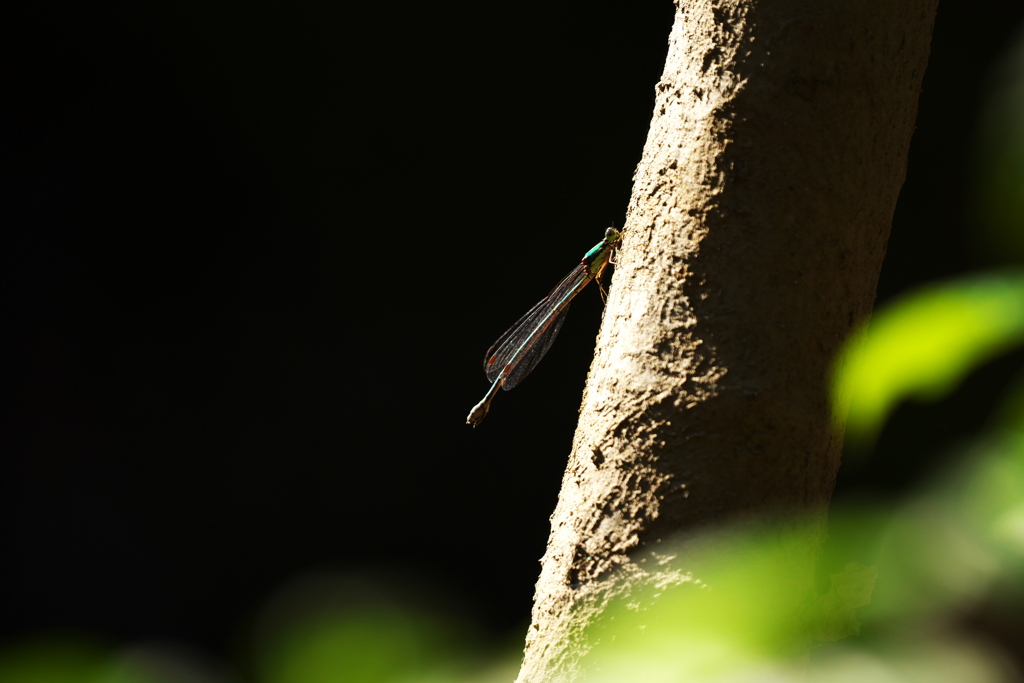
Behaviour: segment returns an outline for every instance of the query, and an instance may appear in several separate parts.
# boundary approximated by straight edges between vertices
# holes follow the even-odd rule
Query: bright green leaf
[[[878,311],[865,331],[858,333],[839,356],[833,387],[833,404],[838,420],[846,413],[846,429],[850,439],[863,442],[873,439],[892,410],[903,399],[935,400],[947,394],[974,368],[1024,341],[1024,272],[1015,271],[986,275],[928,287],[906,295]]]

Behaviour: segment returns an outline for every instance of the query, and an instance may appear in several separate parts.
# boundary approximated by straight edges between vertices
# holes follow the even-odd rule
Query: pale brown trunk
[[[663,541],[703,526],[744,518],[795,514],[824,516],[838,469],[842,438],[832,426],[827,386],[830,361],[853,327],[869,313],[905,168],[937,0],[679,0],[665,69],[659,84],[650,132],[636,176],[625,232],[577,430],[539,579],[520,683],[572,681],[585,671],[586,642],[581,631],[599,617],[606,600],[651,584],[675,580],[664,561]]]

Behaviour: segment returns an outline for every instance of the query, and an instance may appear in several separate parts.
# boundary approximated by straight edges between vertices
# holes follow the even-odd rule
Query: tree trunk
[[[848,335],[870,312],[897,196],[903,181],[937,0],[772,0],[678,0],[665,70],[659,83],[650,133],[636,175],[620,253],[574,441],[537,587],[520,682],[570,681],[580,676],[588,645],[581,632],[598,618],[607,599],[671,580],[662,541],[713,523],[790,515],[812,515],[823,521],[839,464],[842,436],[833,425],[827,384],[831,360]]]

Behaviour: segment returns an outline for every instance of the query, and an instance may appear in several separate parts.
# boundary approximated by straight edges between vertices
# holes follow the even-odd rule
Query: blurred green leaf
[[[981,643],[962,636],[934,632],[920,624],[918,630],[891,637],[884,642],[856,645],[846,641],[811,653],[807,674],[799,679],[819,683],[1005,683],[1019,680],[1003,658]]]
[[[980,276],[927,287],[906,295],[879,310],[866,328],[851,339],[837,360],[833,386],[833,406],[838,421],[846,416],[846,432],[852,443],[862,443],[872,441],[899,401],[910,397],[922,400],[936,400],[951,391],[970,370],[1024,341],[1024,272],[1014,271]]]
[[[414,615],[382,608],[371,612],[366,611],[323,613],[284,626],[279,638],[264,654],[262,679],[268,683],[378,683],[423,680],[430,669],[438,666],[442,658],[452,655],[445,634],[438,624]]]
[[[646,683],[717,680],[765,680],[766,669],[790,666],[820,634],[834,633],[837,620],[852,619],[853,604],[864,601],[871,589],[861,590],[851,600],[834,595],[827,609],[813,594],[813,565],[821,529],[820,524],[791,524],[779,527],[742,527],[711,532],[677,545],[665,545],[666,563],[658,572],[671,575],[669,557],[676,557],[681,566],[675,583],[633,592],[606,608],[601,619],[586,632],[586,647],[593,647],[583,662],[588,681],[642,681]]]
[[[1024,432],[1013,430],[1000,430],[980,439],[966,456],[965,462],[942,479],[940,493],[947,505],[953,509],[965,532],[985,544],[986,550],[998,565],[1004,582],[1007,578],[1020,584],[1024,578],[1024,486]]]
[[[0,651],[0,683],[105,683],[109,656],[107,650],[85,637],[64,637],[60,638],[40,638],[5,644]]]
[[[258,680],[262,683],[449,683],[468,680],[479,654],[479,643],[460,622],[442,617],[438,611],[413,606],[427,599],[413,586],[405,586],[377,577],[316,573],[295,579],[266,604],[256,623],[255,651]]]
[[[678,573],[676,583],[631,592],[607,606],[600,621],[589,629],[579,646],[589,651],[582,664],[586,680],[595,683],[642,681],[646,683],[749,682],[804,680],[851,683],[855,681],[990,682],[1016,680],[999,653],[957,626],[957,617],[991,592],[1002,568],[984,539],[974,537],[953,492],[935,489],[899,508],[840,509],[839,544],[829,553],[880,561],[876,568],[851,561],[830,577],[829,586],[819,595],[813,595],[803,557],[815,541],[819,527],[788,525],[788,532],[778,528],[720,530],[665,550],[690,570]],[[861,619],[866,624],[864,637],[849,638],[859,632]]]
[[[856,608],[863,607],[871,603],[871,598],[878,572],[876,567],[867,567],[858,563],[850,562],[841,572],[830,575],[830,586],[827,592],[818,598],[818,608],[820,616],[820,625],[814,639],[823,642],[830,642],[858,634],[860,629],[860,623],[855,615]]]

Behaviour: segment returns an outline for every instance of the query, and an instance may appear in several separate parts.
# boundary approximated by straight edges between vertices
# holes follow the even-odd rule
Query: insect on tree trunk
[[[823,521],[839,464],[842,436],[832,423],[827,384],[831,361],[848,334],[870,313],[897,196],[903,181],[937,0],[772,0],[678,0],[665,69],[656,89],[655,112],[637,172],[616,270],[540,577],[519,682],[573,681],[586,671],[584,630],[598,618],[607,599],[667,581],[662,542],[705,526],[740,519],[804,514]]]

